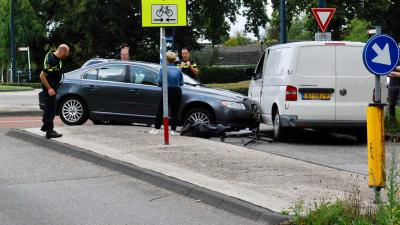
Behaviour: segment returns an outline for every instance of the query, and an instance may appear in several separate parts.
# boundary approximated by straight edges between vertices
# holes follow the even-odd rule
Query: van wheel
[[[282,141],[286,139],[287,131],[286,129],[281,126],[280,120],[280,116],[278,111],[276,111],[274,115],[273,126],[273,136],[275,140],[277,140]]]

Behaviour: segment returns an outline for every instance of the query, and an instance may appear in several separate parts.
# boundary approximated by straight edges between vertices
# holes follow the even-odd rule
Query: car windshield
[[[183,74],[183,79],[185,84],[187,84],[195,86],[201,85],[199,82],[193,79],[187,75],[185,74]]]

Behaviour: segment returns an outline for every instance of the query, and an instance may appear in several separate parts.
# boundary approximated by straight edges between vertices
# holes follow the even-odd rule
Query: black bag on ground
[[[225,137],[225,134],[228,128],[220,124],[216,125],[201,123],[197,123],[193,124],[187,123],[182,128],[180,134],[182,136],[198,137],[207,139],[213,137]]]

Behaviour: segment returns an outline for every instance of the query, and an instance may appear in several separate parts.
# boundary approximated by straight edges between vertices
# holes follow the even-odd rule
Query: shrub
[[[14,86],[27,87],[31,87],[35,89],[39,89],[41,88],[41,84],[39,83],[2,83],[4,84],[0,84],[0,85],[9,86]]]
[[[208,66],[200,68],[199,80],[203,83],[207,84],[216,83],[234,83],[248,80],[251,78],[245,76],[244,73],[244,69],[248,68],[250,67],[255,68],[254,64],[249,66],[245,66],[223,67],[208,67]]]
[[[293,216],[291,221],[293,225],[348,225],[396,225],[400,224],[400,205],[398,181],[399,177],[399,172],[396,160],[397,160],[397,155],[395,149],[392,149],[392,153],[390,167],[388,177],[385,189],[387,202],[382,201],[380,194],[376,191],[376,201],[377,205],[374,207],[370,206],[366,209],[363,204],[358,190],[355,191],[349,198],[331,203],[316,204],[313,210],[309,209],[306,209],[303,202],[296,203],[294,207],[290,208],[288,212],[292,212]]]

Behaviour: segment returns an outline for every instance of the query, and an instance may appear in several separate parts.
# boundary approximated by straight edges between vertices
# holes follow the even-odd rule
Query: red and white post
[[[161,26],[160,31],[160,41],[161,49],[162,69],[162,81],[163,101],[163,115],[164,135],[164,143],[165,145],[169,145],[169,124],[168,115],[169,115],[168,108],[168,79],[167,68],[166,49],[166,45],[165,28]]]

